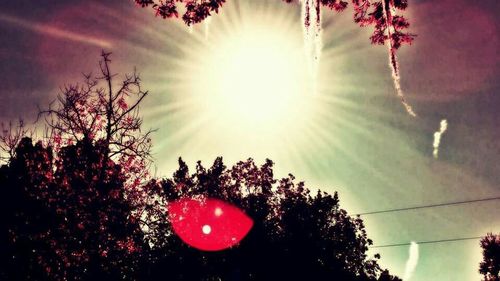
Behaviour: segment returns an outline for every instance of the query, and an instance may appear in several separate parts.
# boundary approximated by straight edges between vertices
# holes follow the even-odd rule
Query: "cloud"
[[[419,257],[419,247],[417,243],[412,241],[409,250],[409,257],[406,263],[404,276],[402,280],[409,280],[413,275],[417,266]]]
[[[0,21],[1,21],[21,27],[39,33],[66,40],[92,45],[104,48],[111,48],[111,43],[105,40],[90,36],[88,36],[64,30],[50,25],[31,22],[15,17],[0,13]]]
[[[434,135],[433,150],[433,154],[434,158],[438,158],[439,148],[441,137],[446,130],[447,130],[448,124],[446,119],[443,119],[440,123],[440,127],[439,131],[435,132]]]

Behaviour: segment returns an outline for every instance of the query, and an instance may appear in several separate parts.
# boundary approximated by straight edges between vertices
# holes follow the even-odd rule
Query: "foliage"
[[[490,233],[481,239],[480,243],[483,250],[483,260],[480,264],[479,272],[484,276],[484,281],[500,281],[500,234],[495,235],[495,234]]]
[[[182,17],[183,21],[188,25],[189,25],[201,22],[207,18],[213,12],[218,13],[219,9],[223,4],[226,0],[204,0],[200,1],[192,0],[172,0],[160,1],[156,2],[152,0],[133,0],[142,7],[146,7],[151,6],[155,10],[156,16],[159,16],[165,19],[179,16],[178,8],[177,7],[176,2],[183,2],[185,6],[185,12]]]
[[[19,144],[14,158],[0,170],[2,220],[1,231],[2,245],[7,245],[1,256],[0,278],[12,280],[193,280],[278,280],[284,279],[339,280],[400,280],[380,268],[376,258],[368,258],[366,252],[373,241],[369,240],[360,217],[352,218],[340,207],[337,193],[332,195],[319,191],[313,196],[303,183],[297,183],[292,175],[280,180],[274,179],[271,160],[259,167],[250,159],[227,169],[219,157],[209,170],[198,163],[195,174],[190,174],[187,165],[180,160],[180,166],[171,179],[148,182],[151,199],[145,216],[136,217],[124,195],[124,176],[119,165],[106,158],[108,150],[104,142],[93,143],[82,141],[61,148],[56,158],[52,158],[52,151],[39,142],[34,145],[27,137]],[[219,252],[205,252],[194,249],[183,243],[172,230],[166,211],[155,207],[162,202],[170,202],[185,197],[195,198],[199,196],[216,198],[230,203],[246,212],[254,221],[254,227],[238,246]],[[103,166],[108,168],[102,173]]]
[[[98,75],[85,75],[84,82],[65,86],[56,100],[46,109],[40,111],[39,117],[43,117],[46,122],[45,138],[33,145],[31,139],[23,138],[30,133],[21,121],[17,127],[11,125],[2,127],[0,146],[10,157],[0,171],[1,212],[2,220],[0,237],[2,246],[0,280],[111,280],[134,279],[144,245],[143,233],[134,215],[140,207],[145,194],[140,181],[147,180],[151,144],[150,137],[151,131],[141,132],[142,119],[139,115],[139,105],[149,93],[141,89],[141,82],[137,73],[126,75],[120,83],[115,82],[117,75],[110,72],[110,54],[103,51]]]
[[[371,37],[370,37],[372,44],[378,44],[383,45],[390,38],[390,43],[393,48],[396,49],[400,48],[402,44],[411,44],[414,39],[415,35],[402,32],[410,26],[410,23],[402,16],[396,15],[396,10],[405,10],[408,5],[407,0],[386,0],[380,1],[360,0],[353,0],[354,12],[355,10],[354,21],[362,26],[373,25],[375,26],[375,30]]]
[[[362,26],[373,25],[375,29],[373,35],[370,37],[372,44],[379,44],[383,45],[390,37],[392,45],[397,50],[402,44],[411,44],[414,39],[415,35],[402,32],[409,27],[409,22],[402,16],[396,15],[397,10],[405,10],[408,5],[408,0],[383,0],[379,1],[369,0],[352,0],[354,12],[354,22]],[[183,21],[188,25],[199,23],[203,21],[214,13],[218,13],[225,1],[226,0],[163,0],[159,1],[149,0],[134,0],[137,5],[141,7],[152,7],[155,11],[156,16],[166,19],[179,17],[179,12],[178,3],[183,3],[186,11],[182,16]],[[338,0],[318,0],[320,4],[328,9],[338,12],[344,11],[348,5],[348,1]],[[395,29],[388,36],[386,33],[389,29]],[[288,3],[296,2],[293,0],[282,0]],[[385,5],[385,13],[383,5]]]
[[[184,198],[208,197],[226,201],[246,212],[254,221],[253,228],[237,247],[218,252],[204,252],[191,248],[182,242],[174,233],[166,215],[154,214],[155,220],[148,220],[148,240],[153,246],[149,255],[149,261],[143,269],[143,279],[148,280],[329,280],[400,280],[381,269],[376,260],[368,257],[366,253],[372,242],[367,236],[362,220],[358,217],[353,219],[340,207],[337,192],[332,195],[319,191],[313,196],[303,183],[297,183],[292,175],[280,180],[273,179],[272,161],[268,160],[261,167],[257,167],[252,159],[238,163],[228,170],[219,157],[210,169],[206,169],[198,162],[195,173],[190,174],[187,165],[179,159],[180,166],[171,179],[153,183],[158,191],[157,197],[169,202]]]
[[[60,149],[57,157],[53,159],[51,148],[46,148],[39,142],[33,146],[31,139],[25,138],[20,143],[8,166],[2,166],[0,173],[2,226],[1,227],[1,244],[7,247],[2,251],[1,274],[8,280],[114,280],[131,279],[137,267],[137,257],[142,249],[142,233],[137,222],[130,219],[131,209],[124,197],[124,185],[125,177],[121,170],[120,166],[107,159],[108,148],[103,141],[94,144],[84,140]]]

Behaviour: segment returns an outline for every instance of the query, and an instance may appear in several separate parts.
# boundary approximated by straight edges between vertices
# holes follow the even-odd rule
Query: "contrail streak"
[[[406,263],[404,276],[402,280],[409,280],[413,275],[417,266],[419,258],[419,247],[417,243],[413,242],[412,241],[409,250],[409,257]]]
[[[12,16],[0,13],[0,21],[15,25],[32,31],[43,34],[62,39],[83,43],[100,47],[105,48],[110,48],[112,44],[108,41],[104,40],[94,37],[83,35],[77,33],[66,31],[50,25],[32,22]]]
[[[441,137],[446,130],[447,130],[448,124],[446,119],[443,119],[440,123],[440,127],[439,131],[435,132],[434,135],[433,150],[433,154],[434,158],[438,158],[439,148]]]
[[[208,39],[209,35],[210,29],[211,18],[209,17],[207,17],[204,21],[204,29],[205,39]]]

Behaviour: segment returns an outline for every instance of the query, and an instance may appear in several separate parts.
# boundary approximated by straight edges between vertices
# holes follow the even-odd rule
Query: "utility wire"
[[[431,244],[438,243],[453,242],[458,241],[475,240],[483,238],[482,236],[477,236],[479,237],[470,237],[458,238],[448,239],[436,240],[432,240],[416,242],[415,243],[420,245],[423,244]],[[411,241],[410,243],[405,243],[391,244],[379,245],[371,246],[368,248],[385,248],[392,247],[407,246],[411,245]]]
[[[479,199],[471,200],[460,201],[444,203],[427,205],[410,207],[391,209],[375,211],[361,213],[355,214],[355,216],[360,215],[358,216],[363,216],[376,214],[385,213],[396,212],[413,210],[438,207],[455,205],[464,204],[476,203],[481,202],[497,200],[500,200],[500,196],[498,197],[492,197]]]
[[[419,206],[400,208],[391,209],[375,211],[367,212],[355,214],[361,216],[366,215],[370,215],[384,213],[396,212],[414,210],[421,209],[438,207],[456,205],[463,204],[467,204],[490,201],[500,200],[500,196],[496,197],[491,197],[479,199],[442,203]],[[420,245],[423,244],[430,244],[441,243],[462,241],[473,240],[477,240],[483,238],[483,236],[477,236],[475,237],[469,237],[455,238],[436,240],[431,240],[415,242]],[[382,248],[396,247],[405,246],[411,246],[411,241],[406,243],[399,243],[389,244],[370,246],[369,249]]]

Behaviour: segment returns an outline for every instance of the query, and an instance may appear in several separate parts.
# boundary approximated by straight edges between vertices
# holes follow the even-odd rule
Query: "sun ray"
[[[316,96],[309,91],[311,82],[307,70],[299,6],[259,1],[250,3],[236,0],[227,4],[222,12],[211,18],[209,36],[205,37],[205,26],[195,25],[192,33],[185,32],[177,21],[165,22],[165,28],[152,29],[144,22],[147,32],[134,36],[134,40],[127,43],[127,47],[157,59],[155,64],[146,68],[144,76],[156,97],[144,112],[147,124],[160,129],[155,136],[158,167],[167,174],[175,168],[177,157],[181,156],[188,161],[204,160],[210,162],[217,156],[223,156],[228,164],[250,157],[261,160],[271,158],[282,167],[293,164],[293,170],[308,171],[327,174],[329,170],[323,165],[336,155],[344,155],[350,162],[369,170],[374,168],[361,159],[350,143],[357,138],[362,138],[370,142],[376,142],[371,131],[379,129],[371,119],[391,117],[393,113],[385,111],[369,104],[370,99],[377,99],[385,93],[371,89],[371,85],[379,85],[379,75],[374,76],[375,71],[351,74],[352,62],[350,54],[367,50],[366,39],[355,25],[338,33],[329,33],[327,28],[336,28],[346,25],[350,19],[325,14],[324,21],[325,42],[322,54],[322,64],[318,69],[318,90]],[[293,96],[281,95],[275,97],[257,93],[255,101],[251,100],[252,89],[260,89],[264,92],[275,86],[266,78],[277,68],[273,63],[286,65],[289,69],[285,69],[287,83],[274,89],[278,92],[282,89],[300,90],[296,99],[280,104]],[[240,70],[239,64],[252,68],[252,61],[260,61],[264,70],[252,75],[263,80],[240,90],[244,96],[231,96],[231,87],[239,87],[247,80],[233,73]],[[262,46],[249,51],[240,50],[245,43],[249,46]],[[220,96],[213,90],[218,88],[227,91]],[[278,46],[280,53],[275,52],[269,42]],[[284,113],[273,114],[273,110],[291,110]],[[233,80],[221,85],[221,81],[228,77]],[[264,89],[259,88],[262,83],[270,85]],[[364,98],[368,101],[360,105],[359,100]],[[284,53],[293,57],[280,58]],[[151,40],[159,40],[149,47]],[[278,40],[286,40],[283,46]],[[265,100],[272,100],[271,104],[266,104]],[[362,79],[363,90],[360,85]]]

